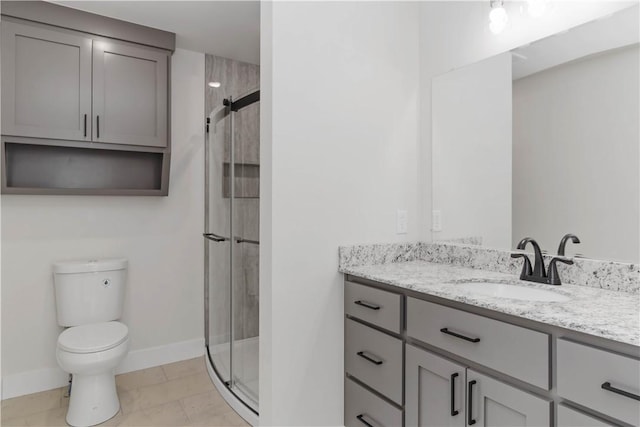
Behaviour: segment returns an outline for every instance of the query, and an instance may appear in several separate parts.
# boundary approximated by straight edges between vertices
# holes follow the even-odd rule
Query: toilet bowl
[[[127,356],[129,346],[128,329],[126,325],[115,321],[111,321],[77,326],[68,328],[60,334],[57,345],[56,354],[59,365],[63,370],[72,374],[72,384],[70,400],[66,420],[69,425],[76,427],[97,425],[109,419],[116,415],[120,407],[115,384],[114,368]]]

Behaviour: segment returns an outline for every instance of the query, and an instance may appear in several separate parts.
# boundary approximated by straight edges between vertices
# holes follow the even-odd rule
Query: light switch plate
[[[397,210],[397,231],[396,229],[397,234],[406,234],[408,225],[407,223],[408,221],[408,214],[406,210]]]

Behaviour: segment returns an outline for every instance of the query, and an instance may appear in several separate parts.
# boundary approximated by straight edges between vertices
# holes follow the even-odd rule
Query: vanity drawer
[[[409,297],[407,301],[407,335],[460,356],[547,390],[550,388],[549,358],[550,350],[550,338],[548,334],[543,333],[440,305]]]
[[[613,425],[611,425],[590,416],[561,404],[558,407],[557,427],[608,427]]]
[[[640,361],[632,358],[616,354],[603,350],[562,339],[558,339],[557,344],[557,369],[558,395],[577,403],[633,425],[640,425],[640,402],[633,397],[640,398]],[[610,391],[602,387],[613,387]],[[625,397],[624,393],[632,393]]]
[[[402,411],[354,382],[348,378],[345,378],[345,407],[344,422],[345,427],[365,427],[367,423],[376,427],[397,427],[402,426]]]
[[[346,372],[390,399],[397,403],[402,405],[402,380],[403,376],[402,367],[403,360],[402,341],[350,319],[345,319],[345,368]]]
[[[397,333],[401,333],[401,295],[385,291],[371,287],[350,282],[345,282],[345,313],[349,315]]]

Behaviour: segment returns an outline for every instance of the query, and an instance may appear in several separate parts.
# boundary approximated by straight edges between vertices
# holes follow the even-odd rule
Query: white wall
[[[432,134],[433,178],[433,209],[441,212],[442,227],[440,232],[434,231],[434,239],[439,240],[480,237],[484,246],[499,248],[508,248],[511,242],[512,180],[511,154],[512,150],[512,83],[512,62],[510,53],[504,53],[435,77],[432,82],[432,106],[433,128]]]
[[[203,176],[204,54],[177,49],[172,58],[172,118],[172,152],[169,197],[35,196],[2,195],[2,358],[3,398],[64,385],[67,376],[59,370],[55,357],[56,340],[61,330],[56,323],[51,264],[56,261],[83,258],[126,257],[129,261],[129,281],[123,320],[130,328],[131,352],[121,369],[130,370],[195,356],[203,352],[203,247],[201,236],[203,225]]]
[[[260,421],[262,425],[343,425],[343,277],[338,272],[337,246],[344,244],[417,240],[416,219],[418,184],[417,166],[418,94],[418,4],[401,2],[274,2],[263,5],[261,66],[262,72],[261,234],[261,322]],[[398,208],[408,210],[409,234],[395,235],[396,212]]]
[[[419,219],[420,235],[428,240],[431,236],[432,187],[431,182],[431,81],[433,77],[459,67],[470,64],[575,26],[609,14],[638,3],[637,2],[597,1],[559,1],[549,2],[550,7],[543,17],[536,19],[528,17],[526,13],[526,2],[504,2],[510,18],[508,27],[499,36],[491,33],[488,25],[489,1],[428,1],[420,3],[420,136],[421,143],[420,154],[420,211],[424,213]],[[521,15],[520,10],[521,5],[525,5],[525,13]]]
[[[638,160],[640,135],[638,126],[639,108],[639,50],[637,45],[619,49],[562,65],[513,82],[513,221],[514,239],[532,235],[544,247],[554,251],[562,235],[568,232],[576,233],[582,241],[578,246],[568,245],[568,251],[581,253],[590,258],[638,262],[640,250],[638,246],[640,189]]]

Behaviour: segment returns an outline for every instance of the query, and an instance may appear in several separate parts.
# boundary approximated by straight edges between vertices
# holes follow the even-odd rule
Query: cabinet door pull
[[[355,304],[374,310],[379,310],[381,307],[377,305],[366,302],[366,301],[359,300],[354,302]]]
[[[451,390],[451,416],[455,416],[459,414],[459,411],[455,409],[455,379],[460,375],[457,373],[453,373],[450,378]]]
[[[100,138],[100,126],[99,115],[97,115],[96,118],[96,138]]]
[[[363,351],[361,351],[357,352],[358,357],[359,356],[376,365],[380,365],[383,364],[383,361],[369,356]]]
[[[601,388],[626,397],[629,398],[640,401],[640,395],[639,395],[622,390],[612,386],[610,382],[606,382],[601,385]]]
[[[477,380],[473,380],[468,383],[468,397],[467,395],[468,402],[468,406],[467,411],[468,415],[467,424],[469,425],[473,425],[477,422],[476,421],[473,417],[472,413],[473,405],[473,385],[475,385]]]
[[[443,328],[439,330],[442,331],[440,332],[462,339],[471,342],[476,343],[480,342],[480,338],[471,338],[448,330],[448,328]]]
[[[84,114],[84,136],[86,139],[87,135],[87,114]]]
[[[361,414],[356,416],[356,418],[361,422],[368,427],[373,427],[375,426],[365,420],[364,418],[365,414]]]

